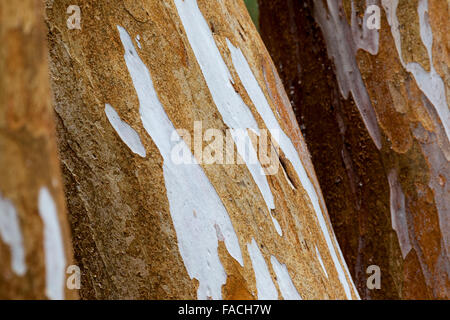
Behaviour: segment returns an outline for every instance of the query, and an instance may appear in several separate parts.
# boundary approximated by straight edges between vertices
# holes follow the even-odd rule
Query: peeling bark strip
[[[81,30],[66,28],[66,10],[70,0],[47,1],[52,82],[56,103],[58,135],[74,241],[76,259],[82,270],[81,298],[224,299],[260,299],[275,298],[294,299],[359,298],[328,220],[327,212],[302,137],[271,60],[241,0],[148,0],[122,1],[112,8],[108,1],[86,0],[80,5],[83,16]],[[279,146],[280,170],[271,176],[262,175],[261,164],[201,164],[188,142],[182,149],[192,158],[189,165],[172,163],[171,155],[175,128],[193,133],[195,121],[201,121],[203,130],[214,128],[224,132],[229,129],[258,134],[263,130],[282,132],[279,138],[273,135],[270,144]],[[247,148],[257,150],[258,144],[248,139]],[[236,141],[235,154],[245,153]]]
[[[301,2],[292,0],[259,0],[260,8],[261,34],[279,70],[309,148],[339,242],[362,297],[374,299],[450,298],[450,262],[448,254],[449,246],[450,193],[449,92],[450,85],[448,35],[449,1],[405,0],[309,0]],[[367,267],[375,264],[381,268],[381,289],[372,291],[366,287]],[[368,28],[368,23],[374,4],[380,9],[380,28]]]
[[[242,256],[237,238],[229,217],[219,197],[202,169],[194,159],[188,164],[174,164],[170,157],[171,151],[174,146],[170,146],[171,136],[175,129],[159,100],[150,75],[145,65],[139,57],[127,32],[123,28],[118,27],[125,54],[125,60],[139,99],[141,120],[146,131],[154,141],[164,160],[163,171],[171,215],[177,235],[180,253],[190,277],[199,280],[199,287],[197,293],[198,299],[221,299],[221,287],[227,279],[217,252],[218,233],[223,234],[221,241],[224,241],[230,255],[243,266]]]
[[[78,294],[65,288],[66,267],[72,263],[72,251],[57,153],[49,86],[47,54],[43,16],[44,11],[41,1],[26,0],[22,1],[0,1],[0,210],[0,299],[76,299]]]

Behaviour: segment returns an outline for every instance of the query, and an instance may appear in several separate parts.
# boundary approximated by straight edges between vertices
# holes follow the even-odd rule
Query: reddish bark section
[[[439,224],[436,204],[428,184],[433,169],[424,153],[422,141],[411,139],[410,130],[421,130],[421,125],[393,111],[391,94],[383,91],[389,86],[385,76],[390,73],[406,78],[400,82],[411,87],[411,91],[417,90],[407,74],[390,70],[396,61],[386,58],[395,55],[395,49],[385,17],[380,35],[380,54],[376,56],[360,51],[357,57],[372,102],[379,100],[375,107],[379,124],[383,129],[381,150],[377,149],[366,128],[351,95],[347,101],[342,97],[336,76],[334,62],[329,59],[325,42],[321,29],[314,19],[314,0],[260,0],[260,28],[262,37],[277,67],[285,86],[312,157],[334,229],[353,278],[363,299],[434,298],[448,298],[447,262]],[[403,260],[397,233],[392,229],[391,214],[391,196],[388,174],[393,171],[398,175],[399,190],[405,194],[406,218],[412,244],[412,249]],[[381,290],[369,290],[366,285],[367,275],[366,270],[369,265],[378,265],[381,269]],[[402,131],[408,139],[391,141],[385,133]],[[410,144],[401,153],[394,150],[397,142]]]

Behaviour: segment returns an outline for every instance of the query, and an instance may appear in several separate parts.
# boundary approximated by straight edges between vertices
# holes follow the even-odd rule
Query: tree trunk
[[[241,0],[167,0],[81,1],[81,29],[67,27],[67,9],[72,1],[49,1],[47,3],[52,82],[58,116],[57,127],[76,259],[82,270],[81,298],[221,299],[267,299],[358,298],[334,236],[311,162],[289,102],[270,58]],[[270,129],[268,150],[273,151],[279,144],[279,151],[269,163],[279,170],[264,166],[266,175],[261,173],[262,160],[250,162],[232,135],[226,137],[227,146],[220,145],[221,138],[230,132],[240,133],[249,150],[261,150],[265,130]],[[207,152],[217,142],[214,155],[223,151],[234,153],[233,161],[208,163]],[[177,164],[176,151],[183,155],[182,162]]]
[[[361,1],[343,0],[309,0],[305,1],[281,0],[259,0],[261,29],[262,36],[279,70],[311,154],[312,158],[336,234],[361,296],[368,299],[449,298],[449,233],[450,201],[449,87],[450,83],[448,41],[449,1],[405,0]],[[381,290],[370,290],[366,285],[366,270],[371,264],[381,267]],[[377,8],[381,14],[379,29],[375,23]]]
[[[43,17],[43,7],[41,1],[26,0],[22,1],[0,1],[0,177],[0,299],[50,299],[77,298],[77,293],[66,288],[66,267],[72,264],[72,253],[59,165],[48,75],[47,51],[45,37],[46,32]]]

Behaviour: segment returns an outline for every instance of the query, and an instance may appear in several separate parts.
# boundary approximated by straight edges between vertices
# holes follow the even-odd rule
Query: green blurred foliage
[[[245,3],[252,19],[254,23],[258,30],[259,30],[259,11],[258,0],[244,0]]]

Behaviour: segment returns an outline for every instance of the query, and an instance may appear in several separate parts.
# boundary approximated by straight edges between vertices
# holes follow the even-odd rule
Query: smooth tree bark
[[[339,243],[362,298],[371,299],[449,298],[449,241],[450,193],[449,186],[450,164],[449,59],[448,40],[449,2],[428,0],[373,0],[363,1],[341,0],[310,0],[304,1],[282,0],[259,0],[261,34],[282,78],[309,149]],[[367,267],[377,265],[381,270],[381,289],[370,290],[367,284]]]
[[[73,263],[70,235],[66,212],[61,174],[57,152],[53,110],[51,100],[46,41],[46,30],[43,16],[44,10],[42,1],[26,0],[22,1],[0,1],[0,212],[0,299],[72,299],[77,297],[76,290],[70,290],[66,285],[66,268]],[[70,282],[70,288],[75,289],[77,282]]]
[[[66,13],[72,0],[47,1],[46,12],[51,63],[51,77],[57,116],[57,130],[76,259],[82,270],[81,298],[188,299],[292,299],[359,298],[332,230],[318,183],[300,131],[276,70],[241,0],[126,0],[122,1],[90,0],[80,1],[80,29],[68,27],[77,17]],[[220,136],[232,130],[247,139],[247,151],[262,147],[265,129],[270,129],[268,151],[280,147],[273,163],[278,169],[266,175],[261,172],[263,160],[260,152],[254,162],[249,162],[233,136],[227,136],[232,148],[222,147]],[[234,161],[207,163],[204,155],[209,151],[234,151]]]

